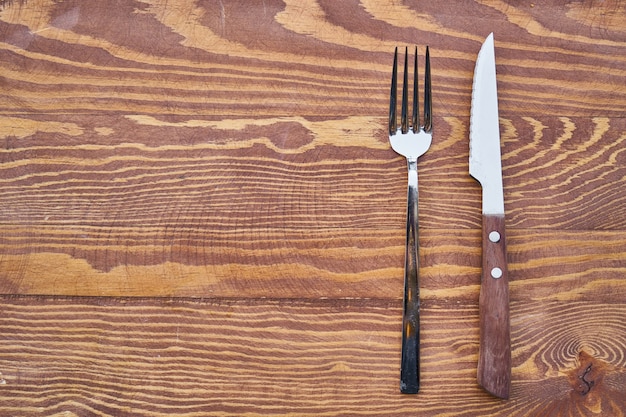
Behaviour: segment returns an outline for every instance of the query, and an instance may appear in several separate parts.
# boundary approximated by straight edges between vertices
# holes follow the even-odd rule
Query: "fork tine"
[[[424,124],[423,128],[425,132],[432,132],[432,106],[431,83],[430,62],[429,49],[427,45],[426,50],[425,73],[424,102]]]
[[[405,49],[404,71],[403,78],[402,101],[401,114],[401,130],[403,134],[408,133],[408,67],[407,63],[408,59],[408,46]]]
[[[397,95],[397,46],[395,50],[393,65],[393,69],[391,86],[390,97],[389,122],[389,135],[395,135],[397,130],[397,119],[396,115]]]
[[[413,91],[413,99],[412,124],[412,129],[413,133],[417,133],[419,130],[419,112],[418,89],[418,51],[416,45],[415,50],[414,64]]]

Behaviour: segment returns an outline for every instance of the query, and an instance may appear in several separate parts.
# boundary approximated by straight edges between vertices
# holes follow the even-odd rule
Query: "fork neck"
[[[409,157],[408,159],[407,157],[408,175],[408,183],[409,187],[413,187],[417,188],[418,183],[417,166],[417,158]]]

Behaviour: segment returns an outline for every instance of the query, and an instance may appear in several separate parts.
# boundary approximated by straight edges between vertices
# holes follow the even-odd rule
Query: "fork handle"
[[[418,393],[420,384],[419,379],[420,370],[419,365],[419,352],[420,338],[419,323],[420,309],[418,272],[419,268],[418,243],[418,194],[417,159],[407,159],[408,165],[407,219],[405,261],[402,344],[400,389],[402,393],[413,394]]]

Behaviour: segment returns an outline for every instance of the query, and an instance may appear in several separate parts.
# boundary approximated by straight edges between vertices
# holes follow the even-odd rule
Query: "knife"
[[[496,73],[493,32],[484,41],[479,52],[475,67],[472,94],[470,126],[470,147],[469,170],[472,177],[479,181],[482,187],[482,272],[479,302],[480,340],[477,378],[478,384],[494,396],[505,399],[509,397],[511,368],[508,277],[506,253],[504,198],[502,177]]]

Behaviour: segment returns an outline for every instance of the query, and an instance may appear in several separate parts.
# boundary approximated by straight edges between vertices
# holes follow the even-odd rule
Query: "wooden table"
[[[418,1],[188,1],[4,0],[0,20],[0,416],[594,416],[624,416],[626,405],[626,7],[619,1],[484,2]],[[496,42],[510,282],[512,346],[512,395],[506,402],[484,393],[476,383],[481,243],[481,189],[468,173],[468,134],[473,67],[481,42],[493,30]],[[389,146],[386,129],[393,49],[405,46],[431,47],[435,133],[432,148],[419,160],[422,323],[422,391],[416,396],[399,394],[399,376],[407,165]]]

